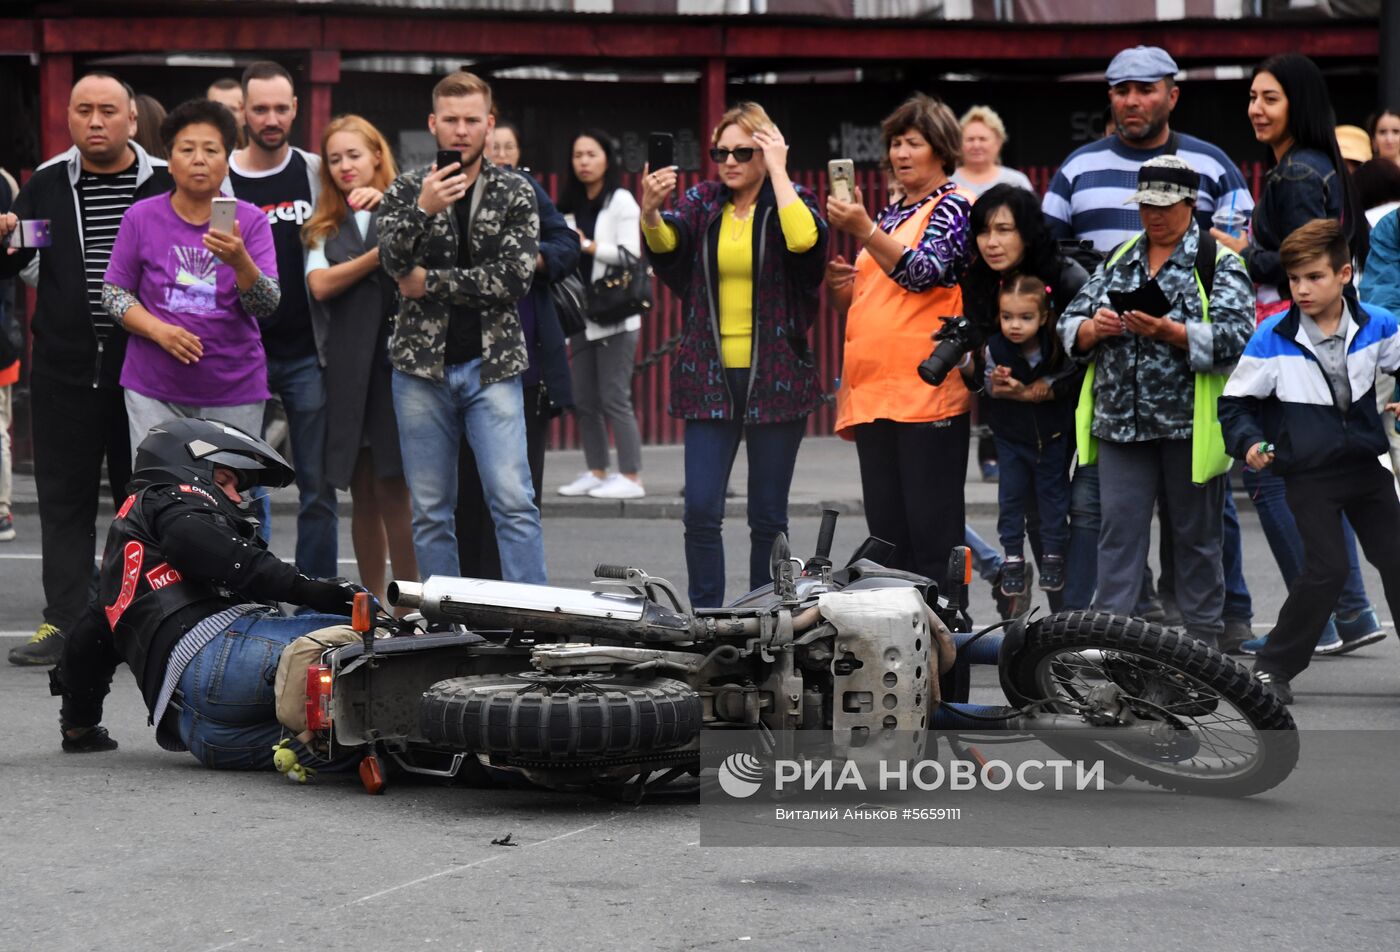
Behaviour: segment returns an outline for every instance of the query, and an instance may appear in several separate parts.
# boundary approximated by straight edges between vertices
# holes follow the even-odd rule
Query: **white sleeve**
[[[329,269],[330,265],[324,251],[324,241],[316,241],[307,247],[305,258],[305,270],[306,276],[317,270]]]
[[[619,248],[625,248],[635,256],[641,257],[640,207],[633,196],[623,188],[615,191],[604,212],[599,217],[600,227],[606,218],[612,226],[608,233],[602,235],[603,229],[599,227],[594,256],[596,260],[608,265],[618,265],[622,263],[622,256]]]

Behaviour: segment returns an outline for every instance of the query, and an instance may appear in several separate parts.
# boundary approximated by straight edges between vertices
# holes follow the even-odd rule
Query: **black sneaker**
[[[1255,671],[1256,679],[1265,684],[1273,691],[1281,703],[1289,706],[1295,702],[1289,679],[1266,671],[1262,672]]]
[[[69,738],[67,731],[63,731],[62,748],[64,752],[74,753],[103,752],[114,750],[118,748],[118,742],[112,738],[105,728],[100,725],[86,729],[76,737]]]
[[[1179,606],[1173,594],[1161,592],[1159,598],[1163,613],[1162,624],[1167,626],[1184,625],[1185,621]]]
[[[1064,573],[1064,556],[1047,555],[1040,562],[1041,576],[1040,574],[1039,588],[1046,592],[1055,592],[1063,590],[1065,584]]]
[[[1242,620],[1225,620],[1223,633],[1218,642],[1218,650],[1225,654],[1243,654],[1242,646],[1245,642],[1250,641],[1254,638],[1252,627],[1250,622]]]
[[[66,637],[60,629],[48,622],[41,624],[29,641],[22,645],[12,649],[8,654],[9,663],[20,666],[50,666],[58,664],[62,657]]]
[[[1003,565],[1000,587],[1001,593],[1013,599],[1025,594],[1027,590],[1027,565],[1024,558],[1007,558]]]

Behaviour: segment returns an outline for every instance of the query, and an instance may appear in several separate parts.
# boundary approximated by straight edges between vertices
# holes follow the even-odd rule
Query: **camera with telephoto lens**
[[[931,354],[917,366],[918,373],[922,380],[931,386],[940,386],[952,370],[956,368],[966,354],[978,346],[981,337],[974,325],[966,316],[941,316],[942,325],[933,337],[937,344]]]

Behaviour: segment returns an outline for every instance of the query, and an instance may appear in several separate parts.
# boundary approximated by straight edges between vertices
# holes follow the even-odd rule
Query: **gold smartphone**
[[[829,190],[830,194],[838,200],[844,203],[854,203],[855,198],[854,163],[852,159],[833,159],[828,162]]]

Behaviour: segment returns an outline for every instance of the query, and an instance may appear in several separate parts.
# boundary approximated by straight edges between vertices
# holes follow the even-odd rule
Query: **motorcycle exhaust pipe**
[[[666,609],[645,598],[631,594],[516,583],[482,579],[433,576],[423,583],[392,581],[387,592],[390,605],[419,611],[431,622],[462,625],[479,630],[528,630],[543,634],[577,639],[590,636],[654,641],[694,641],[691,616]]]
[[[414,612],[421,608],[423,587],[421,583],[392,581],[388,585],[387,598],[391,606],[397,608],[404,608]]]

